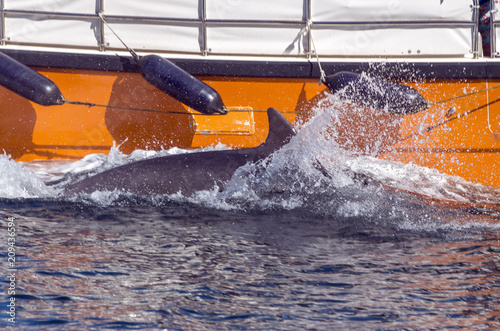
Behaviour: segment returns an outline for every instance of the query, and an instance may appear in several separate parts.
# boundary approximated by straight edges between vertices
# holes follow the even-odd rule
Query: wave
[[[47,186],[37,173],[29,169],[24,163],[16,162],[10,159],[9,155],[4,154],[0,154],[0,197],[9,199],[20,198],[44,198],[53,196],[57,193],[51,187]]]

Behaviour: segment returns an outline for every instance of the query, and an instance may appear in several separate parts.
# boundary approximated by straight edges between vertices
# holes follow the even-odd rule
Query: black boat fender
[[[143,77],[151,84],[160,90],[191,108],[205,114],[211,114],[216,113],[225,114],[228,112],[218,92],[211,87],[182,69],[170,61],[157,55],[148,55],[136,59]]]
[[[324,83],[332,93],[345,89],[341,97],[346,100],[360,105],[386,111],[393,114],[406,115],[415,113],[429,108],[429,103],[421,95],[418,91],[408,86],[377,78],[364,76],[351,72],[339,72],[325,78]]]
[[[49,79],[23,64],[0,52],[0,85],[25,98],[36,103],[44,106],[59,105],[64,104],[64,99],[57,85]]]

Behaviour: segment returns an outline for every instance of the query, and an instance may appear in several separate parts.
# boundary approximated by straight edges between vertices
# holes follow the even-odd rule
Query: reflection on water
[[[155,207],[143,201],[128,201],[119,206],[99,207],[85,204],[55,201],[19,201],[5,200],[0,205],[3,214],[15,217],[18,223],[18,296],[19,328],[71,329],[78,330],[88,328],[213,330],[256,329],[395,329],[410,328],[441,329],[447,327],[499,328],[499,248],[498,216],[471,215],[460,209],[453,211],[455,217],[468,217],[468,225],[430,221],[405,228],[395,223],[380,223],[376,218],[342,217],[325,217],[310,211],[299,212],[282,210],[244,213],[206,208],[193,204],[165,200]],[[1,326],[8,325],[3,310]],[[6,241],[4,230],[0,240]]]

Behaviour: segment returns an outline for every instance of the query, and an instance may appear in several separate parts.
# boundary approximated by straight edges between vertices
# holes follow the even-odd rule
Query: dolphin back
[[[173,194],[178,192],[189,195],[197,191],[208,190],[216,186],[222,189],[238,168],[250,162],[257,162],[265,158],[286,144],[296,133],[290,123],[274,108],[268,108],[269,132],[266,141],[259,146],[252,148],[233,150],[198,152],[147,159],[123,165],[84,179],[65,188],[64,194],[69,195],[77,193],[91,193],[95,191],[109,191],[118,190],[142,195],[161,194]]]

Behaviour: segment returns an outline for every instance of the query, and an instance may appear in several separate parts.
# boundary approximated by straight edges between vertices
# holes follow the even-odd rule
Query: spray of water
[[[45,198],[55,195],[55,191],[49,187],[38,177],[36,173],[26,168],[24,164],[16,162],[10,159],[10,156],[5,154],[0,154],[0,198],[6,198],[10,199],[21,198]]]

